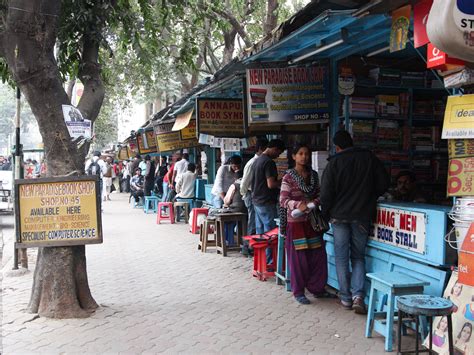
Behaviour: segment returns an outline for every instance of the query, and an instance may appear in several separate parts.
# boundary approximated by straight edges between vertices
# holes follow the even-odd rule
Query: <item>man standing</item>
[[[196,175],[195,173],[196,167],[194,163],[188,163],[188,169],[185,173],[180,175],[177,181],[176,186],[176,190],[177,194],[176,197],[179,201],[179,198],[188,199],[193,199],[195,196],[195,187]]]
[[[251,189],[253,178],[253,166],[256,160],[266,149],[268,144],[268,140],[264,137],[257,139],[256,148],[256,153],[254,157],[248,161],[244,168],[242,180],[240,186],[240,192],[243,198],[246,207],[248,211],[248,229],[247,231],[248,235],[252,235],[256,233],[255,224],[255,212],[254,207],[252,201],[252,194]]]
[[[322,178],[321,191],[321,201],[323,213],[329,217],[333,228],[336,270],[338,279],[340,304],[346,309],[352,309],[359,314],[365,314],[366,310],[364,302],[365,264],[365,250],[371,223],[376,212],[376,199],[388,189],[390,181],[383,165],[371,151],[354,148],[352,138],[347,131],[341,130],[334,135],[333,142],[336,148],[336,154],[330,158]],[[351,262],[352,276],[349,270],[349,257]]]
[[[223,165],[218,169],[213,187],[211,191],[213,198],[213,206],[216,208],[222,208],[224,199],[227,192],[230,187],[239,177],[239,170],[241,169],[241,165],[242,161],[240,156],[234,154],[229,160],[229,164]]]
[[[188,169],[189,159],[189,154],[187,153],[183,153],[182,155],[182,159],[178,161],[175,165],[173,175],[173,180],[174,184],[177,183],[177,182],[181,175],[185,173]]]
[[[279,139],[274,139],[269,142],[267,147],[263,152],[260,157],[257,158],[253,164],[252,198],[255,211],[256,234],[261,234],[271,230],[276,226],[275,218],[278,218],[277,210],[277,206],[279,195],[279,190],[281,183],[278,179],[278,172],[274,160],[282,154],[285,149],[285,145],[283,141]]]

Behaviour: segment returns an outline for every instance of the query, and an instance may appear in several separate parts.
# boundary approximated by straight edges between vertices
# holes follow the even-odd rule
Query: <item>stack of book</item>
[[[275,159],[278,175],[278,179],[282,179],[288,169],[288,152],[285,150],[279,157]]]
[[[403,87],[416,88],[424,88],[426,85],[426,72],[408,72],[404,71],[402,72],[401,73],[401,84]]]
[[[401,78],[400,71],[395,69],[375,68],[376,69],[371,69],[369,73],[369,77],[375,80],[378,86],[384,86],[399,87],[401,83]]]
[[[433,135],[433,127],[413,127],[411,131],[412,135],[412,147],[414,151],[419,152],[430,152],[434,150]]]
[[[378,117],[400,117],[400,110],[399,95],[376,95],[376,112]]]
[[[390,174],[392,182],[395,182],[397,176],[401,171],[410,169],[410,159],[409,154],[408,152],[392,151],[391,153],[390,151],[391,167]]]
[[[397,121],[379,119],[376,123],[377,146],[383,149],[399,149],[402,143],[401,134],[398,123]]]
[[[373,121],[365,121],[351,120],[350,123],[349,131],[353,137],[354,144],[359,147],[362,147],[370,149],[376,147],[377,143],[377,140],[374,134],[374,125]]]
[[[370,118],[375,117],[375,98],[371,97],[348,97],[349,103],[349,116],[354,117],[366,117]],[[346,115],[346,105],[344,105],[343,110],[343,114]]]

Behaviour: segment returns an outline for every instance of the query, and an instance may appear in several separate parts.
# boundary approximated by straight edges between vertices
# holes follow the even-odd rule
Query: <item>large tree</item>
[[[192,35],[192,25],[182,21],[185,9],[183,1],[177,0],[148,1],[140,0],[37,0],[33,1],[11,0],[1,2],[0,13],[2,17],[0,40],[1,74],[10,75],[26,98],[38,123],[44,144],[48,176],[59,176],[72,173],[82,174],[84,160],[90,145],[78,145],[70,137],[63,118],[62,105],[71,103],[63,84],[69,79],[79,79],[84,85],[84,93],[77,107],[86,118],[95,121],[100,111],[106,93],[102,68],[115,51],[132,52],[145,70],[154,56],[158,56],[169,46],[161,41],[163,32],[172,33],[178,30],[185,34],[180,37],[180,50],[175,60],[182,65],[190,62],[190,58],[194,56],[196,44]],[[31,297],[28,310],[43,316],[60,318],[85,317],[98,306],[91,294],[88,283],[86,267],[85,246],[70,247],[52,247],[39,249]]]

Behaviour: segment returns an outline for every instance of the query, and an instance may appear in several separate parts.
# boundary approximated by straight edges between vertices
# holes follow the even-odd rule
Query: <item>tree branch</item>
[[[221,10],[216,8],[211,9],[215,14],[224,19],[228,21],[233,28],[239,35],[245,43],[246,47],[251,47],[253,43],[249,40],[248,35],[244,27],[232,14]]]

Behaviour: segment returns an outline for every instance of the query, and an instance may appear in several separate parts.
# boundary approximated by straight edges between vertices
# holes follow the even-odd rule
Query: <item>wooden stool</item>
[[[194,198],[184,198],[178,197],[176,200],[176,202],[185,202],[189,203],[190,209],[192,209],[198,206],[195,206],[195,202]]]
[[[452,314],[454,304],[450,300],[429,295],[409,295],[405,296],[399,297],[397,303],[399,315],[398,328],[398,347],[397,352],[398,354],[426,352],[433,353],[432,348],[433,317],[442,316],[446,316],[447,318],[448,330],[447,328],[449,347],[449,354],[454,355],[453,342],[453,331],[451,314]],[[404,316],[408,316],[411,318],[415,318],[416,330],[415,350],[407,351],[401,351],[402,333],[402,324]],[[419,346],[418,336],[419,332],[420,318],[422,316],[427,317],[429,325],[429,350],[418,350]]]
[[[148,215],[148,211],[152,211],[153,213],[157,213],[158,205],[158,197],[154,196],[145,196],[144,209],[144,213],[147,213]],[[150,206],[151,204],[151,208]]]
[[[287,291],[291,291],[290,276],[289,264],[288,264],[286,251],[285,246],[285,241],[286,237],[279,231],[278,236],[277,252],[276,273],[275,271],[276,281],[277,285],[284,285],[286,290]]]
[[[423,293],[424,286],[429,285],[429,282],[419,280],[411,277],[399,272],[381,272],[377,273],[368,273],[367,276],[371,281],[371,286],[365,336],[371,338],[373,330],[385,336],[385,351],[392,351],[393,343],[393,326],[395,310],[395,297],[397,296],[418,294]],[[378,311],[375,310],[376,294],[377,291],[381,292],[384,296]],[[375,318],[378,316],[384,316],[385,320]],[[384,311],[385,303],[388,308]]]
[[[200,214],[204,214],[206,216],[208,215],[209,209],[207,208],[193,208],[192,210],[193,214],[192,221],[190,228],[190,232],[193,234],[197,234],[199,230],[200,226],[198,226],[197,221],[198,221],[198,217]]]
[[[200,240],[198,246],[198,250],[201,250],[204,254],[207,250],[207,247],[210,246],[216,247],[216,236],[215,223],[215,219],[211,217],[208,217],[203,223],[200,229]],[[214,239],[213,240],[209,240],[210,233],[214,235]],[[211,226],[215,228],[214,229],[211,233]]]
[[[223,256],[227,256],[227,251],[236,249],[240,250],[242,246],[242,238],[247,229],[247,215],[243,213],[238,212],[234,213],[225,213],[219,214],[215,216],[216,220],[216,245],[217,253],[222,253]],[[226,246],[225,230],[224,227],[225,223],[237,223],[237,247]]]
[[[172,202],[160,202],[158,203],[157,224],[160,224],[161,220],[169,220],[171,224],[175,223],[174,211]],[[168,213],[166,216],[164,210],[168,208]]]
[[[178,202],[174,202],[174,207],[175,221],[178,222],[180,221],[180,208],[183,208],[184,210],[184,215],[185,223],[187,224],[189,220],[189,208],[190,204],[188,202],[180,201]]]

